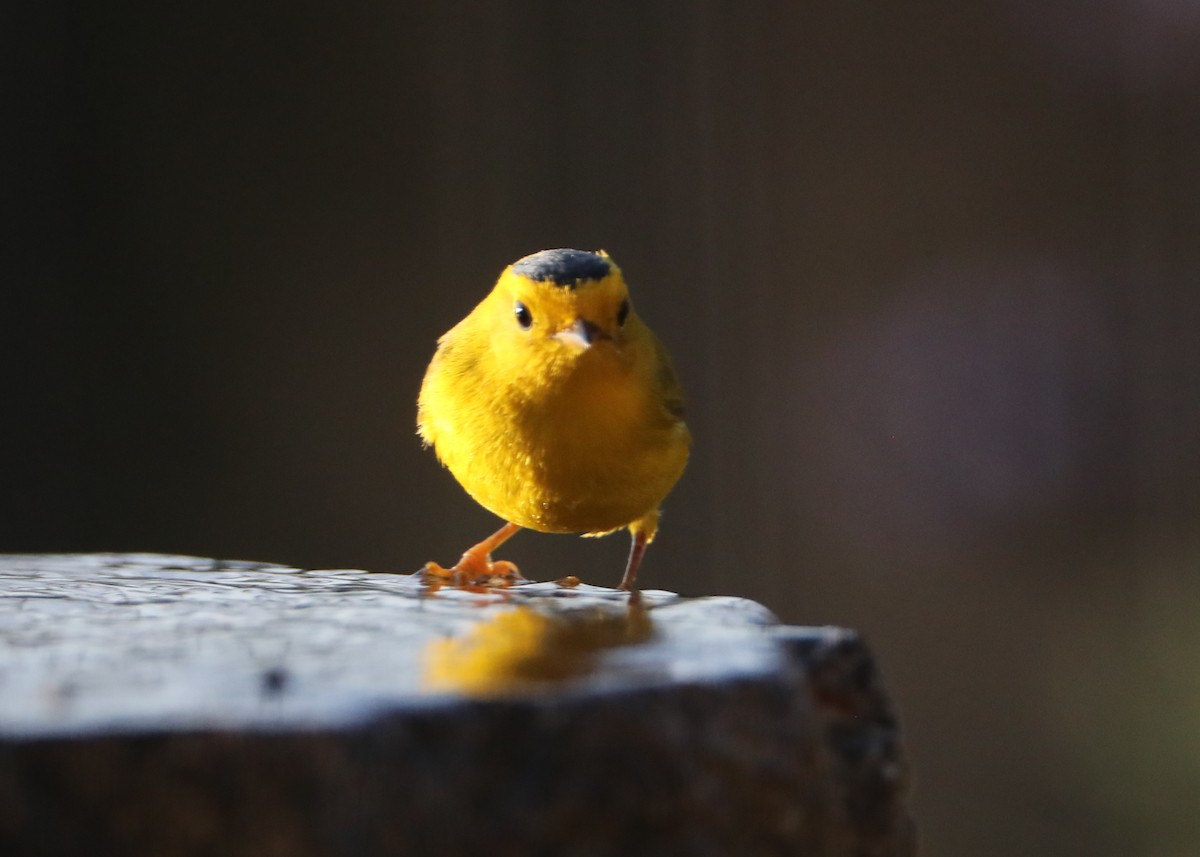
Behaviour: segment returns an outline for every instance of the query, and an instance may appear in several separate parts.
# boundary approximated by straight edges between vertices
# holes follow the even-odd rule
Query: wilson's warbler
[[[491,561],[491,552],[520,529],[599,536],[628,527],[633,542],[620,588],[631,590],[645,549],[656,534],[660,504],[682,474],[688,457],[690,434],[683,420],[682,392],[666,351],[632,308],[622,272],[606,253],[554,248],[524,257],[504,270],[490,294],[466,317],[442,337],[426,373],[418,401],[418,433],[474,499],[507,522],[497,533],[466,551],[453,569],[428,562],[424,574],[461,584],[520,578],[515,565]]]

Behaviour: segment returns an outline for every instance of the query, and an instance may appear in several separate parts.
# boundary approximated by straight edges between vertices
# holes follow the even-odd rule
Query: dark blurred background
[[[1193,855],[1200,845],[1200,6],[1175,0],[916,2],[901,4],[569,3],[323,3],[104,4],[11,2],[2,9],[3,389],[1,550],[146,550],[409,572],[428,559],[449,560],[496,525],[421,448],[413,430],[416,392],[436,338],[476,304],[509,261],[547,246],[606,247],[624,268],[640,311],[670,347],[687,390],[695,445],[690,469],[666,503],[663,530],[643,569],[646,586],[758,598],[789,622],[852,625],[871,639],[903,717],[915,772],[914,803],[927,855]],[[569,572],[614,585],[627,548],[624,536],[598,541],[524,533],[504,553],[541,579]]]

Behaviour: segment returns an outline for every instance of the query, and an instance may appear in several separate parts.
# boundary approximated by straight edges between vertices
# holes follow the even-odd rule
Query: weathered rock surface
[[[431,641],[462,634],[483,619],[524,604],[553,615],[592,607],[623,611],[628,595],[601,588],[530,584],[502,592],[428,591],[412,577],[354,571],[302,571],[275,565],[168,556],[95,554],[0,557],[0,855],[458,855],[907,855],[914,852],[898,727],[865,645],[853,631],[781,626],[759,604],[735,598],[683,599],[666,592],[643,593],[655,634],[647,642],[605,649],[584,675],[484,699],[430,692],[422,685],[422,655]]]

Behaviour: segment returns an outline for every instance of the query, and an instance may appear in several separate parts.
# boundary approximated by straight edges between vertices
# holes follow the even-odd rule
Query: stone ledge
[[[584,673],[483,699],[429,691],[422,681],[422,657],[430,644],[521,605],[554,616],[625,610],[628,595],[597,587],[532,584],[501,592],[427,591],[412,577],[354,571],[304,571],[266,564],[154,555],[0,556],[0,853],[161,855],[606,854],[908,855],[914,852],[898,728],[865,644],[841,628],[781,628],[761,605],[734,598],[683,599],[666,592],[643,592],[654,634],[645,642],[600,650]]]

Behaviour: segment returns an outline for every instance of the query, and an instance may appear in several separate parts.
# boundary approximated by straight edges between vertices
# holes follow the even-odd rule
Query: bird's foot
[[[528,582],[514,563],[507,561],[492,561],[490,554],[468,550],[454,567],[446,568],[434,562],[428,562],[419,573],[425,582],[462,587],[506,588],[516,584]]]

